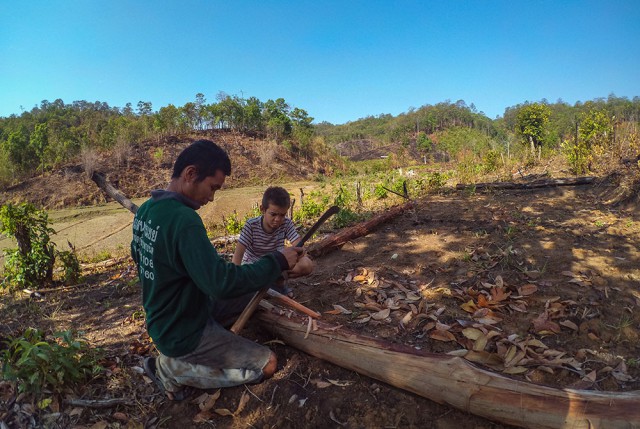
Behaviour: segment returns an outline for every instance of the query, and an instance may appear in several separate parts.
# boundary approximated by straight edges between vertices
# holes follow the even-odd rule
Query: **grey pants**
[[[179,357],[168,357],[160,354],[156,362],[158,376],[167,391],[174,392],[181,390],[183,386],[190,386],[202,389],[226,387],[261,381],[263,374],[262,370],[267,364],[271,355],[270,349],[266,347],[230,332],[223,326],[229,326],[241,312],[254,294],[250,294],[239,298],[228,300],[222,300],[211,303],[211,315],[198,346],[193,352]]]

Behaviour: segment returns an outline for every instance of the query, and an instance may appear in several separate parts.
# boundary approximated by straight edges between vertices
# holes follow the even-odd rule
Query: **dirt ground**
[[[635,206],[615,210],[600,203],[609,190],[603,185],[485,193],[453,192],[416,201],[416,207],[374,231],[317,260],[317,270],[306,279],[291,282],[297,300],[322,313],[325,321],[365,334],[439,353],[465,349],[475,351],[467,357],[479,366],[519,379],[556,387],[617,391],[640,389],[640,312],[640,213]],[[219,428],[503,428],[509,427],[442,405],[318,359],[288,346],[255,321],[241,334],[269,345],[279,357],[279,368],[274,378],[257,385],[223,389],[219,392],[201,392],[186,402],[168,402],[141,373],[142,357],[155,354],[144,328],[139,286],[131,259],[123,258],[85,268],[84,284],[79,287],[11,300],[4,295],[0,310],[3,321],[0,336],[7,337],[30,325],[52,330],[81,329],[91,344],[106,349],[105,373],[67,397],[90,399],[124,398],[123,404],[106,408],[74,407],[55,397],[50,406],[37,412],[5,384],[0,391],[0,416],[9,427],[35,427],[134,428],[214,427]],[[510,346],[538,340],[528,353],[514,357]]]

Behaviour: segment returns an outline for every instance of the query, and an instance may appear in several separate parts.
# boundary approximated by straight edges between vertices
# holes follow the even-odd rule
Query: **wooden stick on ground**
[[[593,184],[596,178],[594,177],[589,176],[585,177],[572,177],[553,179],[542,179],[526,183],[504,182],[494,182],[470,184],[456,184],[456,190],[473,189],[479,190],[484,189],[528,189],[563,186],[572,186]]]
[[[275,298],[279,300],[283,303],[291,308],[309,316],[315,319],[321,318],[321,314],[314,311],[303,305],[299,303],[293,299],[272,289],[268,289],[268,295]]]
[[[318,242],[309,246],[308,253],[315,258],[326,254],[352,240],[359,237],[367,235],[381,225],[401,215],[405,212],[413,208],[413,202],[408,202],[394,207],[377,215],[365,222],[360,223],[352,227],[345,229]]]

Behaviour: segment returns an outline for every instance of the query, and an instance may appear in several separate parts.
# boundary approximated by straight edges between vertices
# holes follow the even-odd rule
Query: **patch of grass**
[[[516,227],[512,225],[508,225],[504,230],[505,238],[510,241],[513,240],[518,233],[519,232],[517,228],[518,227]]]
[[[640,358],[630,358],[626,360],[626,363],[629,368],[633,368],[640,367]]]
[[[104,249],[97,253],[92,256],[85,259],[85,262],[90,263],[95,263],[104,261],[112,258],[112,254],[108,250]]]
[[[487,231],[483,229],[481,229],[474,232],[474,237],[477,238],[485,238],[489,235]]]

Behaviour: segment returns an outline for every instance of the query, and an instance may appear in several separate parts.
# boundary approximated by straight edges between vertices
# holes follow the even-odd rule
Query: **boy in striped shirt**
[[[291,219],[286,216],[290,206],[290,197],[288,191],[281,187],[269,187],[264,193],[260,207],[262,215],[248,220],[241,231],[232,260],[236,265],[251,263],[274,251],[281,251],[285,246],[285,239],[295,246],[300,238]],[[298,262],[293,269],[287,272],[288,278],[294,278],[310,274],[313,270],[313,263],[306,255],[299,258]],[[290,295],[290,290],[285,288],[278,291]]]

